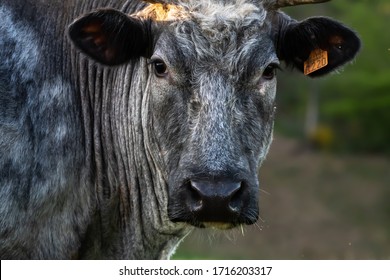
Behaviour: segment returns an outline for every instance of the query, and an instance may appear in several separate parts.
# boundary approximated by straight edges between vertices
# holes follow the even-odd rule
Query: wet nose
[[[193,217],[197,220],[205,222],[230,222],[235,220],[240,215],[243,205],[243,197],[245,192],[245,188],[242,182],[227,180],[210,181],[194,180],[190,180],[186,186],[185,194],[187,207],[192,214]]]

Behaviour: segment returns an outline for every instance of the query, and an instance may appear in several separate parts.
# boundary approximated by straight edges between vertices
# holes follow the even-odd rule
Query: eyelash
[[[263,72],[262,77],[266,80],[271,80],[275,78],[276,74],[276,70],[280,69],[280,67],[279,65],[275,63],[272,63],[268,65]],[[272,72],[268,74],[269,71],[271,71]]]
[[[154,58],[156,59],[151,59],[148,63],[149,65],[153,65],[154,72],[157,77],[162,78],[166,77],[168,74],[168,68],[166,64],[163,60],[159,58]]]

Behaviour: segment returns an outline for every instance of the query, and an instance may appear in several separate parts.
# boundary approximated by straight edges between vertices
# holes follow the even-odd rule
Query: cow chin
[[[228,223],[214,222],[205,222],[201,225],[205,228],[209,228],[222,230],[226,230],[231,229],[235,227],[236,227],[236,225]]]

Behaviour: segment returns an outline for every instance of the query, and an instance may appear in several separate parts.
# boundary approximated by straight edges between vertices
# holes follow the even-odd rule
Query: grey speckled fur
[[[66,29],[77,18],[96,9],[110,7],[132,16],[146,6],[144,2],[123,0],[52,0],[1,0],[0,5],[0,259],[64,259],[77,258],[100,259],[150,259],[169,258],[178,244],[193,227],[184,223],[172,223],[168,217],[168,204],[174,209],[178,208],[174,199],[183,181],[198,172],[198,176],[220,177],[228,173],[245,179],[252,193],[249,204],[253,209],[257,207],[258,195],[257,169],[266,156],[271,141],[275,107],[276,78],[266,79],[262,76],[267,66],[287,57],[280,44],[282,28],[296,22],[278,11],[267,11],[260,1],[239,0],[223,1],[182,1],[186,20],[154,24],[153,56],[165,61],[169,69],[169,79],[161,79],[154,75],[150,57],[139,57],[117,67],[106,67],[90,59],[73,46]],[[291,61],[298,62],[303,58],[297,55]]]

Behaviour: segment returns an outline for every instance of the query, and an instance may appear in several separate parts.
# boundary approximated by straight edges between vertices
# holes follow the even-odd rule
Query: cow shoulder
[[[16,8],[21,1],[17,1],[13,4],[9,1],[4,1],[0,5],[0,180],[0,258],[66,258],[79,244],[80,235],[84,230],[91,206],[90,194],[88,190],[86,175],[81,173],[80,168],[83,161],[82,134],[74,87],[61,71],[56,72],[52,70],[61,66],[61,60],[53,61],[54,57],[61,57],[53,41],[59,42],[64,36],[53,38],[50,32],[44,35],[27,19],[29,14],[36,12],[36,6],[27,1],[23,7],[27,15]],[[52,236],[59,236],[54,241]]]

